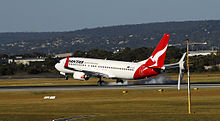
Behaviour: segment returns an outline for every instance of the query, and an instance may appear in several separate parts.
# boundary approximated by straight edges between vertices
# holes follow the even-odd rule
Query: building
[[[204,66],[205,70],[208,70],[213,68],[214,66]],[[216,67],[220,69],[220,64],[216,64],[218,65],[215,65]]]
[[[31,62],[44,62],[45,60],[45,58],[28,58],[24,59],[21,58],[17,59],[13,59],[15,60],[10,59],[9,58],[8,63],[16,62],[14,63],[18,64],[30,65]]]
[[[202,56],[214,54],[215,56],[217,54],[217,50],[201,50],[199,51],[189,51],[189,56],[193,56],[204,55]]]
[[[57,54],[56,53],[55,58],[63,58],[68,56],[72,56],[74,54],[72,53],[64,53],[62,54]]]
[[[0,63],[3,64],[7,64],[8,60],[9,59],[0,59]]]

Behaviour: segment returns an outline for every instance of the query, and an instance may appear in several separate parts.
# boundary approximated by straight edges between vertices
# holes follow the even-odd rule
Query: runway
[[[76,90],[110,90],[114,89],[123,90],[142,89],[177,89],[177,85],[175,84],[149,84],[147,85],[138,85],[120,86],[106,86],[88,85],[72,85],[54,86],[15,86],[11,87],[7,86],[3,87],[0,87],[0,92],[11,91],[54,91]],[[198,84],[191,84],[191,88],[220,88],[220,84],[218,83],[199,83],[200,84],[196,83]],[[186,84],[182,84],[181,87],[181,89],[186,89],[187,87],[187,85]]]

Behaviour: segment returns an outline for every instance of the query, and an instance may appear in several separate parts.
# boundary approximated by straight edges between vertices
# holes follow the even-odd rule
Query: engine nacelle
[[[89,79],[90,77],[84,73],[82,72],[76,72],[73,74],[73,78],[79,80],[83,80],[84,81]]]

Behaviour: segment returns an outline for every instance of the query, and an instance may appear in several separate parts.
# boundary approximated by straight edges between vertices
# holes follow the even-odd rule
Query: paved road
[[[0,87],[0,91],[42,91],[59,90],[100,90],[117,89],[162,89],[177,89],[177,85],[173,84],[160,84],[156,85],[150,84],[152,85],[138,85],[120,86],[106,86],[88,85],[75,85],[57,86],[25,86],[7,87]],[[220,88],[220,84],[218,83],[214,84],[191,84],[191,88]],[[186,89],[188,85],[184,84],[180,86],[182,89]]]

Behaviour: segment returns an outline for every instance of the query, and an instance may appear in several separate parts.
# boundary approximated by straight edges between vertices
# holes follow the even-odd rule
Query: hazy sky
[[[86,28],[91,28],[105,26],[115,25],[134,24],[156,22],[178,21],[195,20],[220,20],[220,0],[0,0],[0,32],[34,32],[57,31],[65,31],[81,29]]]

